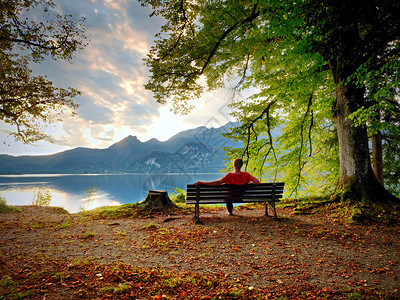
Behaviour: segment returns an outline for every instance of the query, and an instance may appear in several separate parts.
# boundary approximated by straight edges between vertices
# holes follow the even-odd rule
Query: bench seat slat
[[[216,186],[209,186],[201,185],[201,189],[204,190],[220,190],[225,188],[229,188],[233,187],[240,188],[244,187],[252,189],[268,188],[272,188],[274,185],[274,184],[260,183],[262,184],[254,185],[251,184],[239,186],[231,185],[227,184],[226,186],[225,184]],[[194,185],[187,185],[188,190],[192,189],[196,190],[198,186]],[[284,185],[284,183],[275,183],[275,188],[276,187],[283,187]]]
[[[227,197],[229,196],[223,195],[216,195],[212,196],[202,195],[198,198],[201,203],[202,200],[213,199],[222,199],[220,200],[229,199],[235,199],[239,198],[244,199],[242,198],[251,199],[272,199],[272,195],[271,194],[253,195],[249,194],[249,195],[236,196],[236,198],[234,195]],[[192,200],[196,201],[197,199],[197,197],[193,196],[187,196],[186,200]],[[275,199],[278,199],[282,197],[282,195],[275,195]]]
[[[201,194],[198,199],[207,198],[223,198],[221,199],[230,198],[260,198],[264,197],[268,198],[272,197],[272,193],[259,193],[257,194],[253,193],[235,194],[233,193],[228,195],[226,194]],[[186,199],[197,199],[196,195],[187,195]],[[282,196],[282,194],[275,194],[275,198]]]
[[[234,203],[261,203],[272,202],[272,199],[259,199],[253,198],[255,199],[245,199],[233,201],[230,202]],[[225,204],[226,202],[227,201],[222,201],[218,199],[214,199],[210,198],[211,199],[206,199],[200,202],[199,204]],[[197,203],[196,200],[189,200],[185,203],[188,204],[195,204]],[[280,200],[275,200],[275,202],[280,202]]]
[[[250,189],[254,190],[265,189],[272,189],[274,185],[272,184],[264,184],[252,185],[248,184],[250,185],[240,186],[227,185],[211,186],[201,186],[202,191],[208,191],[208,190],[212,191],[212,190],[216,191],[229,190],[233,188],[240,189]],[[197,190],[197,186],[195,185],[188,185],[187,188],[188,192]],[[279,188],[283,189],[284,185],[284,183],[276,183],[274,188]]]
[[[244,190],[251,191],[265,191],[265,190],[269,191],[273,190],[273,187],[261,187],[257,188],[251,187],[246,188],[244,187],[222,187],[219,189],[214,188],[212,189],[208,189],[202,186],[201,189],[201,191],[205,193],[218,192],[238,191],[246,191]],[[278,186],[274,188],[278,191],[283,191],[284,189],[284,187]],[[190,193],[194,193],[198,190],[196,189],[188,189],[187,192]]]
[[[273,189],[274,188],[270,188],[266,189],[267,188],[262,189],[246,188],[248,189],[241,188],[243,189],[235,188],[227,188],[216,190],[217,189],[213,190],[205,189],[201,188],[201,192],[205,194],[221,193],[236,192],[253,192],[255,193],[267,191],[271,192]],[[276,187],[275,190],[275,192],[283,192],[284,188],[282,187]],[[195,189],[191,190],[189,190],[188,189],[187,194],[196,194],[197,190]]]

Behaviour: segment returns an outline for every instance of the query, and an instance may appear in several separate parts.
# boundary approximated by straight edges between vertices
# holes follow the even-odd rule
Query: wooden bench
[[[196,223],[200,223],[199,210],[199,204],[218,204],[230,202],[235,203],[265,202],[265,215],[268,216],[268,204],[271,207],[274,215],[274,219],[277,220],[277,216],[276,212],[275,203],[280,201],[282,197],[284,186],[283,181],[278,183],[263,183],[256,185],[249,184],[243,185],[230,185],[208,186],[202,185],[198,186],[194,185],[187,185],[187,189],[186,204],[195,204],[195,215]]]

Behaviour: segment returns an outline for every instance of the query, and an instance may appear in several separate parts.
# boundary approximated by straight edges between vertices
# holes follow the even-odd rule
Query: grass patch
[[[10,276],[6,275],[4,275],[0,280],[0,299],[23,299],[29,297],[33,295],[33,291],[31,290],[22,291],[18,291],[18,284]],[[5,298],[2,297],[5,296]]]
[[[0,213],[14,213],[22,211],[18,208],[11,206],[7,205],[6,200],[3,196],[0,196]]]
[[[159,227],[158,225],[153,222],[151,222],[143,226],[143,229],[155,229]]]
[[[123,204],[125,205],[113,206],[107,206],[101,207],[91,210],[79,212],[78,214],[91,219],[107,219],[130,218],[134,218],[138,216],[140,211],[139,207],[135,204]]]
[[[129,284],[125,283],[121,283],[116,286],[106,286],[99,289],[99,292],[102,293],[112,293],[116,294],[125,292],[127,290],[131,289],[131,287]]]
[[[67,219],[67,220],[60,224],[56,226],[57,228],[61,229],[65,229],[70,227],[71,226],[71,222],[70,219]]]
[[[83,239],[86,239],[91,238],[95,236],[95,233],[91,232],[85,232],[82,236]]]
[[[174,215],[177,211],[180,213],[184,213],[190,210],[185,204],[179,204],[175,207],[167,207],[163,212],[156,210],[151,207],[143,206],[141,202],[137,203],[133,203],[114,206],[106,206],[97,208],[92,210],[84,211],[77,213],[78,216],[82,216],[91,219],[107,219],[111,220],[115,219],[132,218],[148,218],[153,217],[160,214],[169,215]]]
[[[382,203],[367,203],[348,200],[339,201],[338,199],[331,199],[330,196],[323,196],[319,197],[311,197],[284,199],[280,202],[280,207],[292,209],[294,214],[317,214],[324,218],[343,223],[350,224],[364,223],[367,224],[384,224],[388,225],[400,223],[400,210]]]
[[[292,208],[296,211],[302,212],[300,211],[310,210],[321,207],[325,206],[334,202],[334,201],[329,198],[329,196],[321,196],[319,197],[311,197],[293,198],[289,198],[283,199],[279,202],[280,206],[281,206],[285,208]]]
[[[3,288],[7,287],[12,286],[14,285],[14,281],[13,280],[10,276],[6,275],[5,276],[4,275],[2,279],[1,277],[0,283],[0,287]]]
[[[57,214],[65,214],[69,215],[69,212],[63,208],[61,207],[53,207],[49,206],[51,207],[46,207],[44,208],[47,212]]]

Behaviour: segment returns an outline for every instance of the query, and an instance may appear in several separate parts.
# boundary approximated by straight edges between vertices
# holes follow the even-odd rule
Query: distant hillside
[[[235,147],[233,140],[224,138],[220,133],[227,132],[229,127],[233,127],[235,123],[229,123],[219,128],[208,128],[204,126],[181,132],[164,142],[153,139],[142,143],[137,137],[129,136],[105,149],[77,148],[51,155],[37,156],[22,156],[0,155],[0,173],[5,174],[38,174],[61,173],[112,173],[119,172],[142,173],[212,172],[217,172],[224,168],[222,147]]]

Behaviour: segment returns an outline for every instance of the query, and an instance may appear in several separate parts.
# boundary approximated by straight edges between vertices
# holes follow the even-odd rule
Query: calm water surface
[[[75,174],[71,175],[60,174],[50,175],[0,175],[0,195],[6,199],[8,205],[28,205],[32,204],[34,195],[41,191],[47,191],[51,196],[51,200],[50,205],[64,208],[72,214],[81,210],[87,210],[102,206],[117,205],[128,203],[135,203],[144,200],[150,190],[167,190],[170,195],[174,193],[174,188],[185,189],[187,184],[191,184],[199,180],[214,180],[220,178],[222,174],[202,174],[123,174],[79,175]]]

